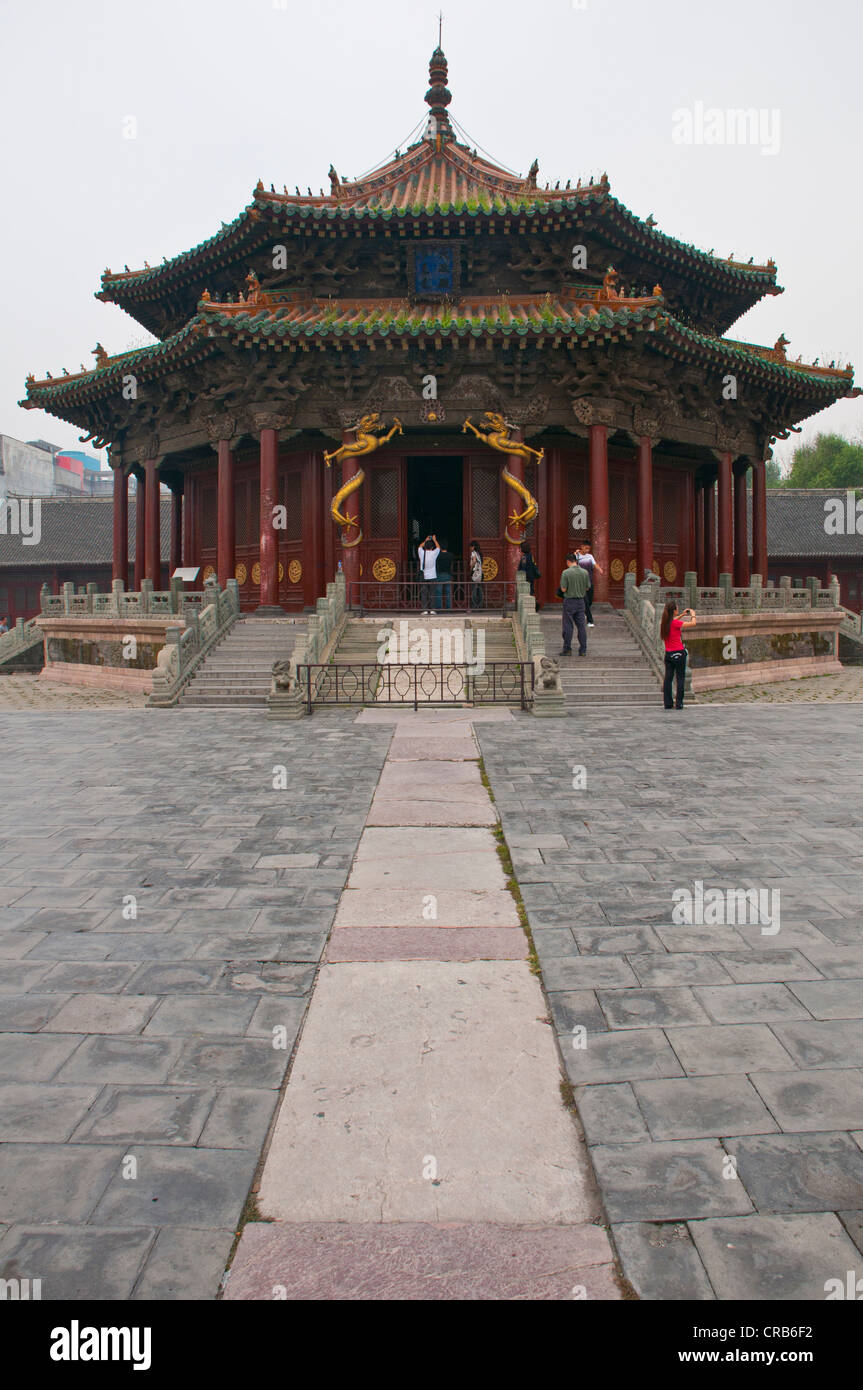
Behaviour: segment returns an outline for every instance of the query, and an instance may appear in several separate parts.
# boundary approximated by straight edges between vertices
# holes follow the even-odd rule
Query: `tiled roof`
[[[841,502],[844,516],[846,490],[841,488],[797,489],[773,488],[767,491],[767,532],[768,554],[770,558],[799,559],[803,558],[856,557],[863,563],[863,535],[851,534],[830,535],[825,530],[825,503],[835,498]]]
[[[41,539],[37,545],[25,545],[20,535],[0,534],[0,567],[33,567],[79,565],[111,565],[113,542],[113,504],[111,498],[79,500],[41,499]],[[170,561],[170,533],[171,499],[162,497],[160,501],[160,528],[161,557],[164,563]],[[134,561],[136,532],[134,496],[130,491],[128,515],[129,559]]]
[[[150,327],[145,304],[168,299],[176,288],[191,281],[205,289],[208,279],[231,265],[242,264],[275,238],[305,224],[322,231],[347,231],[347,223],[395,223],[402,235],[434,230],[429,221],[488,222],[501,219],[537,221],[553,229],[601,226],[611,243],[643,257],[661,273],[663,268],[686,271],[712,285],[715,290],[739,298],[738,315],[764,295],[781,293],[774,264],[756,265],[718,257],[659,231],[611,195],[607,180],[567,190],[526,189],[524,184],[501,173],[499,188],[474,182],[445,156],[423,160],[409,174],[384,181],[378,189],[367,179],[350,198],[293,195],[266,191],[259,184],[248,207],[214,236],[158,266],[116,273],[105,270],[97,298],[126,307]]]
[[[234,220],[199,245],[157,266],[117,273],[105,270],[97,297],[125,306],[146,326],[160,335],[171,321],[170,304],[180,291],[216,290],[225,273],[248,269],[248,260],[275,238],[303,229],[345,236],[365,225],[384,224],[387,233],[467,232],[473,224],[503,219],[507,232],[512,221],[541,223],[544,228],[574,230],[599,224],[610,245],[644,259],[651,275],[674,270],[697,278],[724,299],[725,328],[765,293],[779,293],[774,262],[758,265],[721,258],[657,231],[652,216],[643,221],[610,194],[609,178],[541,187],[536,160],[525,177],[504,168],[458,139],[448,112],[447,62],[439,48],[432,57],[425,100],[431,111],[423,137],[358,180],[342,180],[331,165],[329,193],[267,190],[259,179],[250,203]]]
[[[141,380],[158,379],[162,372],[219,352],[221,343],[249,344],[276,349],[347,344],[395,338],[466,339],[474,338],[547,340],[554,344],[614,339],[649,331],[654,349],[699,365],[729,369],[762,386],[781,387],[788,397],[812,405],[798,420],[839,398],[854,393],[852,369],[821,368],[788,361],[775,349],[712,337],[685,326],[665,310],[660,292],[645,298],[621,298],[598,288],[540,296],[502,295],[465,298],[456,305],[412,304],[402,300],[308,298],[296,292],[266,294],[256,291],[238,302],[217,303],[206,297],[198,304],[198,312],[181,331],[163,342],[106,359],[103,366],[71,376],[38,381],[28,377],[25,408],[41,408],[80,425],[82,408],[120,391],[124,375],[132,369]]]

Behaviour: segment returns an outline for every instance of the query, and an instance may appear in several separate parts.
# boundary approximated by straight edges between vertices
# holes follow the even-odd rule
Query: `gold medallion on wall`
[[[204,568],[202,577],[204,582],[216,576],[216,570],[212,565],[208,565]]]
[[[284,578],[284,566],[280,561],[278,568],[278,580],[280,584]]]
[[[625,571],[623,562],[618,556],[611,561],[610,570],[611,579],[618,583],[623,579]]]
[[[483,559],[482,569],[484,581],[490,581],[495,579],[498,573],[498,565],[495,559],[489,556]]]
[[[240,586],[244,585],[247,582],[248,574],[247,568],[242,562],[236,565],[234,578]]]
[[[373,562],[372,571],[374,578],[380,582],[389,582],[394,578],[397,571],[397,567],[394,561],[388,557],[380,557]]]
[[[676,566],[673,562],[669,561],[665,563],[663,570],[663,574],[666,581],[670,584],[674,582],[677,576],[677,570]]]
[[[253,582],[256,586],[260,584],[261,574],[261,568],[260,563],[257,561],[253,564],[251,573]]]
[[[630,561],[627,567],[627,572],[632,573],[637,573],[637,561],[633,557]]]
[[[291,584],[298,584],[302,576],[302,566],[299,560],[293,558],[288,565],[288,577]]]

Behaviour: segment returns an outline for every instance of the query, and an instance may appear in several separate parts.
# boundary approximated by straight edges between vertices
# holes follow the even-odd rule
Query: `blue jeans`
[[[435,607],[439,610],[443,608],[450,610],[452,609],[452,581],[451,576],[441,576],[438,580],[435,591]]]

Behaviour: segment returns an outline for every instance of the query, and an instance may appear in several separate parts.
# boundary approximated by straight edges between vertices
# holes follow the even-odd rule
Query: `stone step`
[[[266,697],[242,696],[210,695],[194,694],[186,695],[183,701],[183,707],[221,707],[266,708]]]

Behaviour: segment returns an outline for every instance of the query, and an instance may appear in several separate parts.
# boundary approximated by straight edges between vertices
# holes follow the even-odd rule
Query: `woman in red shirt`
[[[665,644],[665,675],[663,687],[664,705],[666,709],[683,708],[686,661],[686,650],[683,642],[682,628],[695,626],[697,620],[694,610],[687,608],[677,617],[678,607],[676,601],[670,600],[665,606],[661,619],[660,634]],[[676,704],[672,703],[672,684],[676,679]]]

